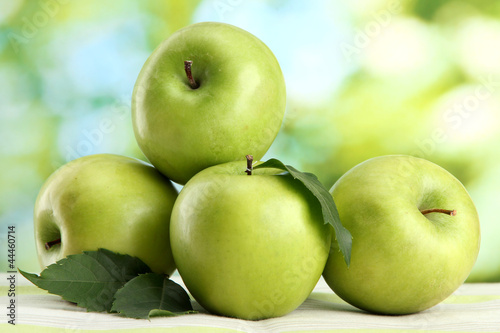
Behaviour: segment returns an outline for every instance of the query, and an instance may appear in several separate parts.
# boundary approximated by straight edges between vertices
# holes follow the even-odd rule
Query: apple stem
[[[189,60],[185,60],[187,61],[184,61],[184,67],[189,83],[191,88],[193,89],[197,89],[199,86],[193,78],[191,69],[193,61]]]
[[[252,155],[246,155],[247,164],[247,168],[245,172],[248,174],[246,175],[252,175],[253,165],[252,167],[253,157]]]
[[[58,238],[58,239],[48,242],[45,243],[45,249],[48,250],[55,245],[56,245],[61,243],[61,238]]]
[[[420,212],[424,215],[431,213],[443,213],[451,216],[455,216],[457,215],[457,211],[455,210],[437,209],[425,209],[427,210],[423,210]]]

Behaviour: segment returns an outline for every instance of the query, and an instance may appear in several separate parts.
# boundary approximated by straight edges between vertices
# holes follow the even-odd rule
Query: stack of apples
[[[322,275],[335,293],[353,305],[373,313],[406,314],[424,310],[442,301],[460,286],[469,274],[479,250],[479,222],[475,207],[462,184],[444,169],[426,160],[400,155],[376,157],[355,167],[340,178],[330,191],[336,204],[342,224],[353,234],[351,260],[348,266],[340,252],[333,227],[325,225],[319,200],[301,183],[280,169],[264,168],[253,170],[276,138],[285,113],[286,95],[284,78],[277,60],[269,48],[252,34],[228,24],[205,22],[186,27],[174,33],[153,52],[139,74],[133,94],[132,107],[133,127],[138,144],[151,164],[133,158],[109,154],[90,155],[71,161],[54,172],[43,185],[35,204],[34,225],[39,262],[45,267],[68,255],[101,248],[140,257],[153,271],[170,275],[177,269],[191,295],[210,313],[246,319],[262,319],[284,315],[298,307],[309,295]],[[178,194],[171,181],[184,186]]]

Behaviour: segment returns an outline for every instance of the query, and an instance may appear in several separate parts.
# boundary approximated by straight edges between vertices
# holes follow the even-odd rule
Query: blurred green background
[[[0,0],[0,7],[0,234],[1,240],[0,271],[7,270],[6,232],[9,224],[17,227],[17,266],[28,271],[40,271],[35,254],[32,216],[34,201],[43,181],[59,166],[82,155],[106,152],[144,158],[135,141],[131,124],[130,103],[133,86],[143,63],[158,44],[179,28],[199,21],[220,21],[236,25],[258,36],[272,49],[282,67],[287,85],[287,112],[281,131],[265,158],[273,157],[317,175],[328,189],[348,169],[371,157],[387,154],[410,154],[428,159],[446,168],[464,183],[476,203],[482,223],[482,248],[470,281],[500,281],[500,229],[496,210],[500,193],[500,2],[487,0],[357,0],[351,1],[249,0],[132,1]],[[100,122],[111,120],[112,125],[110,133],[99,132]]]

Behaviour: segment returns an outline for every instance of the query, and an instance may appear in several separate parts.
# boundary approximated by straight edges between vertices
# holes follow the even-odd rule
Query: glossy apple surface
[[[212,22],[204,22],[188,26],[174,33],[153,52],[144,65],[135,84],[132,101],[133,127],[138,144],[151,163],[170,179],[183,185],[196,173],[210,166],[230,161],[243,160],[246,154],[252,154],[257,161],[266,153],[279,131],[285,111],[286,95],[284,78],[277,60],[269,48],[255,36],[246,31],[231,25]],[[183,63],[188,60],[192,61],[191,72],[197,88],[191,87]]]
[[[331,189],[342,223],[352,233],[353,241],[350,268],[346,266],[334,243],[323,274],[326,281],[336,294],[354,306],[374,313],[391,314],[408,314],[424,310],[437,304],[453,293],[469,275],[478,254],[480,241],[480,229],[477,211],[465,188],[457,179],[444,169],[426,160],[408,156],[383,156],[366,161],[356,166],[339,179]],[[423,215],[422,211],[430,209],[456,210],[456,216],[436,212]]]
[[[40,191],[35,204],[34,215],[35,236],[39,262],[43,268],[68,255],[80,253],[85,250],[95,250],[102,248],[121,253],[139,257],[154,271],[170,275],[175,269],[170,247],[169,234],[169,224],[171,212],[177,193],[171,182],[152,166],[139,160],[123,156],[108,154],[100,154],[82,157],[65,164],[53,173],[47,180]],[[46,243],[52,244],[47,250]]]
[[[287,175],[276,175],[282,170],[268,169],[255,170],[252,175],[245,174],[246,162],[231,162],[209,168],[199,173],[186,184],[174,206],[171,223],[171,238],[173,255],[182,279],[193,296],[204,308],[215,314],[246,319],[260,319],[281,316],[297,308],[311,293],[322,273],[329,251],[331,234],[328,226],[323,223],[321,208],[316,198],[298,181]]]

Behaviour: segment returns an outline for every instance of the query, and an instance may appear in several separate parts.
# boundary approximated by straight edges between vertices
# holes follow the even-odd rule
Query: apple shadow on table
[[[368,312],[364,311],[353,306],[349,304],[336,295],[334,294],[317,292],[313,292],[298,309],[312,311],[327,310],[362,313],[367,314]]]
[[[338,311],[355,313],[364,314],[370,314],[363,310],[357,308],[349,304],[341,299],[336,294],[317,293],[313,292],[298,308],[299,310],[304,311]],[[191,297],[191,303],[194,310],[201,314],[214,315],[205,309],[195,300]]]
[[[317,292],[313,292],[299,308],[299,309],[307,311],[339,311],[356,315],[363,315],[372,316],[378,318],[377,320],[386,320],[384,318],[398,318],[396,321],[403,320],[407,326],[411,323],[419,324],[414,327],[421,327],[422,324],[428,322],[433,315],[428,309],[417,313],[409,314],[388,314],[372,313],[355,307],[346,302],[335,294]],[[440,308],[440,304],[434,307],[434,311]],[[414,320],[408,319],[410,318],[414,318]]]

